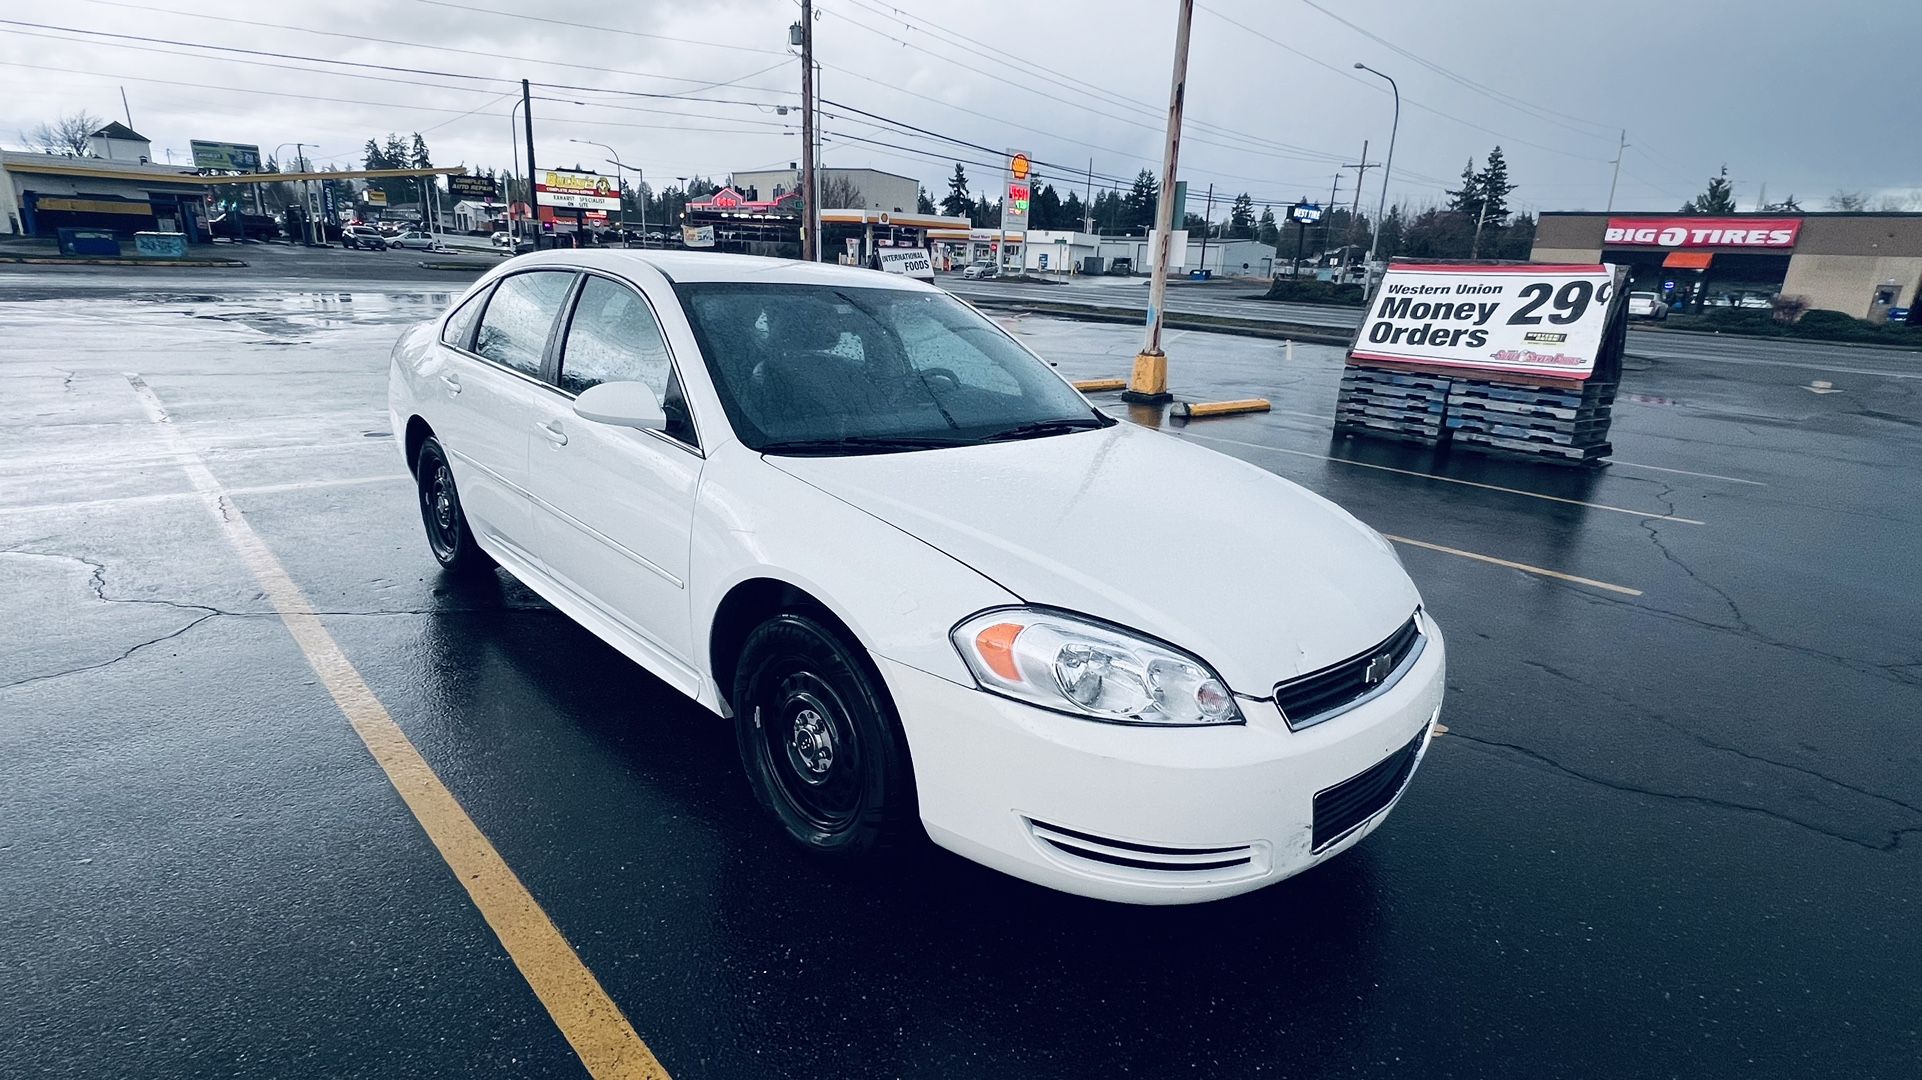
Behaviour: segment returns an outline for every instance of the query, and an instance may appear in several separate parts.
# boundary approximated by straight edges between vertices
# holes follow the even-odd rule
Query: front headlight
[[[1199,659],[1174,648],[1082,617],[1040,609],[1003,609],[981,613],[964,621],[951,632],[952,641],[983,689],[1051,709],[1111,722],[1164,725],[1207,725],[1243,722],[1228,687]]]

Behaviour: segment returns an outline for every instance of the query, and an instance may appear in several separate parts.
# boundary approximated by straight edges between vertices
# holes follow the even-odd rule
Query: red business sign
[[[1768,248],[1793,248],[1798,236],[1802,220],[1793,218],[1729,218],[1703,217],[1647,219],[1610,217],[1607,222],[1605,246],[1648,246],[1668,248],[1737,247]]]

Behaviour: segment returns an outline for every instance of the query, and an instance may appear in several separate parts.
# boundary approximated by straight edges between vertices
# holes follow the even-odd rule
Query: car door
[[[560,313],[577,275],[571,269],[537,269],[501,277],[485,302],[469,349],[448,349],[449,361],[434,375],[446,405],[428,418],[452,459],[457,487],[470,524],[496,547],[525,562],[539,564],[526,470],[535,425],[543,420],[557,394],[541,377]]]
[[[585,272],[560,333],[554,379],[560,394],[548,401],[530,453],[529,472],[541,549],[551,576],[678,665],[686,666],[693,654],[686,584],[693,508],[704,460],[675,366],[652,305],[635,286],[608,276]],[[665,431],[646,431],[585,421],[571,411],[571,399],[598,383],[636,380],[652,388],[669,417]]]

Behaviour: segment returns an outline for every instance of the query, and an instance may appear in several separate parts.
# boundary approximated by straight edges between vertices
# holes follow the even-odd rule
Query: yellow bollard
[[[1078,390],[1085,393],[1121,390],[1127,387],[1127,380],[1118,378],[1109,379],[1093,379],[1073,381],[1072,385]]]

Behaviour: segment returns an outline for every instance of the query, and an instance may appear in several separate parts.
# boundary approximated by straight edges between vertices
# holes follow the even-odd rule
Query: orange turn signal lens
[[[996,675],[1012,683],[1020,682],[1020,674],[1013,652],[1014,641],[1026,627],[1018,623],[999,623],[981,630],[975,637],[975,648],[983,663]]]

